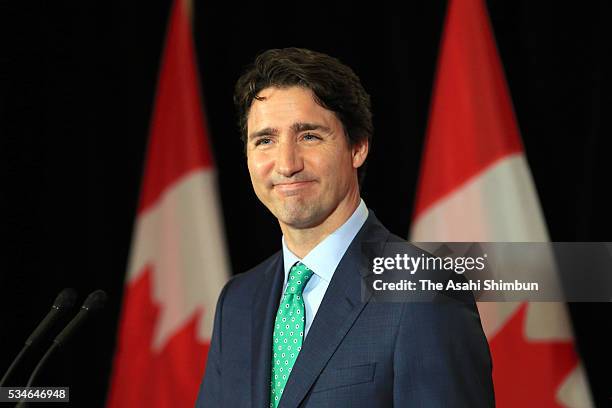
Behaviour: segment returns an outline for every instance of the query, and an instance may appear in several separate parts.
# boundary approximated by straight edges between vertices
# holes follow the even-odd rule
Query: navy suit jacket
[[[494,406],[490,353],[475,304],[471,302],[453,302],[445,304],[426,302],[378,303],[362,297],[361,274],[363,266],[362,243],[382,244],[401,239],[392,235],[376,218],[370,209],[370,215],[345,253],[334,274],[296,361],[281,398],[279,408],[300,407],[487,407]],[[196,407],[269,407],[272,335],[284,279],[282,250],[254,268],[229,280],[221,293],[217,305],[213,333],[204,376]]]

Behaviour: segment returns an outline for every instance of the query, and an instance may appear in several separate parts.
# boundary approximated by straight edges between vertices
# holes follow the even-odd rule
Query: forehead
[[[259,99],[254,99],[250,109],[247,124],[249,132],[256,130],[255,128],[271,126],[278,127],[290,126],[296,122],[316,122],[331,127],[339,123],[335,113],[319,105],[315,100],[314,94],[310,89],[296,86],[285,88],[268,87],[261,91],[258,95]]]

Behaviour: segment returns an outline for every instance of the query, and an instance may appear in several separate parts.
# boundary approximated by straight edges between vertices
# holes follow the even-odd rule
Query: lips
[[[273,189],[282,194],[294,194],[305,188],[309,187],[314,181],[297,181],[299,182],[283,183],[275,184]]]

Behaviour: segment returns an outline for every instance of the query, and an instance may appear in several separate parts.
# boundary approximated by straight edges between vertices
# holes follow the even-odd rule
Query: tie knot
[[[311,278],[314,272],[300,262],[298,262],[293,266],[291,267],[288,279],[286,294],[294,294],[301,295],[305,286],[310,278]]]

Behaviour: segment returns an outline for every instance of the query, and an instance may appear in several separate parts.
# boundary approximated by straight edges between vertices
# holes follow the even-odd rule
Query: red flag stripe
[[[187,173],[194,170],[214,166],[207,140],[206,126],[203,111],[203,106],[199,93],[199,86],[193,41],[190,27],[183,0],[176,0],[173,5],[162,62],[153,116],[140,203],[138,212],[141,214],[158,199],[165,189]]]
[[[450,1],[441,46],[441,51],[432,99],[432,103],[414,215],[415,220],[429,207],[502,158],[523,150],[515,117],[485,6],[480,0],[464,0],[460,2]]]

